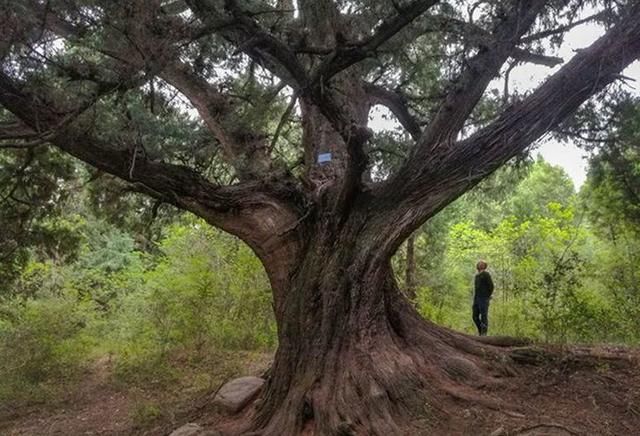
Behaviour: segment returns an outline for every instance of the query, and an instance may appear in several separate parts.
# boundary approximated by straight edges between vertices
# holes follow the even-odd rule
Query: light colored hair
[[[476,265],[476,269],[479,271],[482,271],[487,269],[488,265],[488,263],[483,260],[479,260]]]

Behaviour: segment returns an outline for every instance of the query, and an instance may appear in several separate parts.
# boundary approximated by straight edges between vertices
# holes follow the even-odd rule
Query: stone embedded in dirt
[[[257,394],[264,384],[265,380],[261,378],[252,376],[248,376],[232,380],[224,385],[215,396],[213,403],[221,407],[231,413],[236,413],[246,406]]]
[[[462,381],[474,381],[480,379],[480,371],[476,364],[466,358],[455,356],[453,356],[446,359],[444,368],[448,375],[455,380]]]
[[[196,436],[202,431],[202,427],[197,424],[193,423],[189,423],[180,427],[172,432],[169,436]]]

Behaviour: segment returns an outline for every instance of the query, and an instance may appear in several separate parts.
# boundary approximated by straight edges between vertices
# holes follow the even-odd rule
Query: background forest
[[[0,404],[4,409],[34,402],[45,402],[78,381],[96,362],[108,360],[112,382],[145,388],[174,385],[196,390],[209,388],[222,377],[242,371],[243,364],[275,350],[277,338],[268,281],[258,260],[243,243],[185,214],[132,193],[121,184],[51,151],[34,149],[0,154],[0,178],[21,170],[19,184],[2,184],[2,254],[0,293]],[[612,108],[607,129],[583,144],[591,153],[587,183],[577,192],[565,171],[538,158],[523,157],[504,167],[430,220],[411,240],[412,255],[405,245],[395,257],[395,270],[400,283],[426,318],[455,329],[473,334],[470,306],[475,261],[486,258],[497,286],[492,306],[490,334],[524,336],[551,342],[637,344],[640,340],[640,232],[640,159],[640,105],[628,99]],[[144,402],[137,412],[143,422],[162,412]],[[596,145],[607,143],[606,153]]]

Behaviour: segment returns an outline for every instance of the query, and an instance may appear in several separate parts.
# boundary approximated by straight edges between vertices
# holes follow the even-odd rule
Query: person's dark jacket
[[[490,298],[492,294],[494,289],[494,285],[490,274],[486,271],[482,271],[475,275],[475,286],[474,299],[486,299]]]

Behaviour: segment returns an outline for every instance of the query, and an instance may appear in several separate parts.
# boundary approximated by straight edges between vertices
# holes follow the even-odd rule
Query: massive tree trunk
[[[389,256],[380,255],[373,235],[386,229],[367,226],[367,216],[356,214],[345,221],[317,219],[307,230],[308,238],[292,270],[289,282],[276,301],[276,313],[279,335],[279,345],[266,389],[247,416],[242,417],[242,426],[229,428],[230,434],[296,435],[300,433],[322,435],[389,435],[428,434],[434,419],[443,420],[447,414],[438,405],[457,387],[469,387],[487,383],[485,361],[478,359],[482,349],[485,359],[492,354],[473,339],[439,327],[422,319],[396,286]]]

